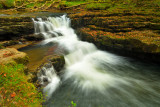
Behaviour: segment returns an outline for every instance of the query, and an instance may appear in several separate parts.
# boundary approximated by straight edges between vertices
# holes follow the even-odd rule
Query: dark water
[[[102,68],[106,70],[108,74],[113,75],[118,78],[126,79],[124,80],[130,83],[128,84],[117,84],[117,86],[111,86],[101,93],[101,92],[94,90],[90,90],[86,92],[82,91],[82,89],[76,85],[74,83],[74,79],[72,79],[64,80],[63,73],[61,76],[62,83],[58,89],[53,93],[52,98],[51,98],[46,102],[45,102],[44,106],[51,107],[67,107],[72,105],[71,102],[72,100],[77,106],[75,107],[158,107],[160,103],[160,66],[156,64],[143,62],[133,59],[125,57],[117,56],[120,57],[126,60],[121,62],[123,63],[121,65],[115,66],[111,64],[106,64],[102,63],[100,68]],[[27,47],[20,49],[21,51],[26,52],[29,56],[31,60],[32,64],[39,61],[45,56],[59,52],[61,51],[57,51],[57,44],[50,43],[45,45],[40,45],[40,44]]]
[[[72,105],[71,101],[75,102],[77,105],[76,107],[159,107],[160,105],[160,69],[159,65],[146,63],[143,63],[133,59],[129,59],[129,65],[118,66],[113,68],[110,68],[110,73],[107,69],[107,73],[115,76],[118,78],[122,78],[126,80],[130,84],[117,84],[117,85],[112,87],[112,86],[108,87],[105,91],[101,93],[101,92],[95,90],[91,90],[87,92],[83,92],[81,88],[74,84],[74,80],[70,79],[66,81],[67,80],[64,80],[61,85],[52,96],[50,100],[45,103],[45,106],[50,107],[67,107]],[[63,81],[63,76],[62,75],[62,79]]]
[[[94,44],[82,41],[80,41],[74,31],[70,26],[70,19],[63,15],[64,16],[53,18],[55,17],[51,17],[43,21],[41,18],[39,21],[34,20],[34,24],[36,24],[35,29],[38,29],[39,32],[45,32],[44,35],[50,39],[45,40],[44,45],[38,45],[21,49],[25,52],[30,56],[32,64],[41,60],[45,56],[50,55],[56,53],[63,54],[65,58],[66,63],[62,71],[60,77],[53,73],[55,70],[48,68],[50,69],[45,68],[46,75],[41,74],[42,78],[44,76],[50,80],[49,84],[44,88],[45,92],[49,96],[43,106],[52,107],[74,107],[71,103],[73,101],[77,105],[76,107],[160,107],[160,67],[159,65],[147,62],[147,63],[126,57],[119,56],[109,52],[105,51],[98,50]],[[45,26],[53,32],[57,32],[63,35],[62,36],[52,37],[51,38],[45,29]],[[59,77],[61,80],[59,83]]]

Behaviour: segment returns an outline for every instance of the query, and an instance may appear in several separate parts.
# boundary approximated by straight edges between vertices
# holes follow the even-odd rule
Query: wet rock
[[[45,39],[44,38],[44,36],[39,34],[38,35],[36,34],[32,34],[24,36],[24,38],[30,41],[37,41]]]
[[[141,59],[145,59],[150,60],[157,62],[160,62],[160,37],[159,39],[160,33],[160,29],[159,31],[160,26],[160,22],[159,15],[157,15],[153,13],[147,13],[126,11],[122,11],[116,12],[117,11],[111,12],[106,11],[100,12],[85,12],[85,11],[80,13],[70,14],[71,20],[72,18],[72,27],[78,30],[76,32],[82,40],[94,43],[99,48],[108,50],[125,55],[136,57]]]
[[[19,41],[11,40],[9,41],[7,41],[3,43],[4,48],[5,47],[13,45],[19,44]]]
[[[55,73],[53,66],[51,62],[47,62],[49,63],[45,63],[43,66],[42,65],[38,71],[37,75],[38,79],[38,83],[39,85],[44,87],[50,82],[52,81],[48,78],[47,72],[50,72],[52,74],[50,76]],[[49,70],[51,71],[48,71]]]
[[[22,52],[19,51],[13,48],[4,48],[6,49],[1,49],[0,52],[0,64],[13,64],[11,63],[25,64],[26,65],[29,61],[29,59],[26,53]]]
[[[51,55],[49,56],[48,56],[43,59],[43,63],[41,64],[40,68],[44,67],[48,67],[48,63],[51,63],[54,68],[58,74],[63,68],[65,63],[65,61],[64,56],[58,55]]]
[[[55,72],[58,74],[60,74],[60,72],[63,68],[65,63],[64,57],[60,55],[52,55],[44,57],[41,61],[40,60],[38,64],[37,62],[34,66],[31,67],[33,68],[29,68],[29,70],[32,75],[31,77],[33,77],[28,81],[35,82],[36,82],[38,77],[40,76],[37,76],[37,74],[40,75],[39,73],[41,73],[45,74],[44,71],[45,73],[44,68],[48,69],[46,68],[54,67]]]
[[[52,75],[57,75],[57,74],[59,75],[61,70],[63,69],[65,62],[64,57],[59,55],[52,55],[48,56],[42,59],[44,60],[41,61],[41,65],[40,63],[39,66],[34,74],[33,76],[32,74],[32,80],[30,80],[34,82],[37,81],[38,85],[38,87],[44,87],[50,82],[51,82],[50,78],[48,78],[54,76]]]
[[[139,59],[148,60],[155,62],[156,62],[160,63],[160,49],[159,42],[157,41],[155,43],[153,42],[148,42],[155,39],[156,37],[157,39],[155,40],[158,40],[159,40],[156,35],[154,36],[153,34],[150,35],[148,34],[145,39],[145,33],[143,34],[142,32],[142,36],[143,40],[137,38],[140,38],[141,38],[141,36],[134,37],[126,36],[126,38],[123,32],[123,36],[120,36],[115,33],[112,33],[99,30],[95,31],[88,28],[82,28],[81,30],[80,28],[78,32],[77,32],[80,36],[82,40],[91,42],[93,43],[100,48],[103,49],[110,51],[115,52],[122,55],[134,57]],[[147,36],[151,36],[152,35],[152,38]],[[143,41],[146,40],[146,42]],[[128,36],[128,33],[127,34]]]
[[[63,66],[64,68],[65,60],[63,56],[56,55],[51,57],[50,56],[49,60],[52,64],[57,72],[60,72],[58,71],[62,70]]]
[[[160,23],[159,16],[155,15],[142,14],[134,13],[131,12],[126,14],[126,12],[118,12],[120,13],[103,11],[103,13],[101,12],[84,12],[80,13],[72,14],[70,16],[72,20],[72,26],[73,28],[77,28],[89,26],[94,25],[96,26],[95,30],[98,29],[102,29],[102,30],[115,33],[116,32],[128,32],[132,30],[145,30],[143,29],[158,30],[160,27]],[[156,20],[153,20],[154,19]]]
[[[35,33],[34,32],[34,27],[32,21],[30,17],[0,17],[0,41],[5,40],[14,40],[18,39],[24,35],[29,34]]]

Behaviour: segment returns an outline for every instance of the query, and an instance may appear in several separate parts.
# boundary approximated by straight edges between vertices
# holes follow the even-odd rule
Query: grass
[[[69,1],[64,2],[65,5],[69,7],[71,6],[78,5],[84,3],[86,3],[86,1],[71,1],[73,2]]]
[[[147,12],[149,8],[150,9],[155,9],[155,11],[159,11],[160,5],[160,1],[158,0],[151,0],[153,1],[149,0],[96,0],[98,2],[109,2],[107,3],[92,3],[88,4],[85,6],[86,10],[105,10],[114,11],[116,9],[127,9],[131,10],[131,9],[136,11],[137,10],[142,10]],[[95,0],[63,0],[58,4],[61,5],[66,6],[68,7],[78,5],[83,3],[95,1]],[[26,7],[29,8],[33,8],[34,6],[38,7],[42,6],[45,2],[45,0],[37,2],[36,3],[27,5]],[[6,0],[5,5],[9,8],[14,7],[14,1],[16,0]],[[3,6],[4,5],[0,4],[0,8],[3,8]],[[27,3],[27,1],[22,2],[25,3]],[[21,5],[22,5],[21,1],[20,4]],[[16,3],[18,3],[17,1]]]
[[[90,3],[92,4],[87,4],[86,7],[87,10],[105,10],[110,7],[110,4],[106,3]]]
[[[146,12],[151,9],[154,9],[158,11],[160,7],[160,1],[158,0],[152,0],[154,1],[147,0],[143,1],[145,0],[111,0],[113,1],[109,0],[104,0],[105,2],[109,2],[107,3],[95,3],[87,4],[86,6],[86,10],[104,10],[113,11],[117,9],[125,9],[137,11],[137,10],[141,10]]]
[[[0,9],[4,8],[3,7],[1,3],[0,5]]]
[[[0,8],[4,8],[5,5],[5,8],[10,8],[14,7],[15,4],[14,3],[15,0],[6,0],[1,2],[3,2],[3,4],[0,4]]]
[[[36,5],[33,3],[30,4],[25,6],[28,8],[32,8]]]
[[[13,107],[17,106],[15,105],[22,106],[34,106],[39,107],[41,105],[42,99],[41,100],[42,94],[37,91],[35,87],[32,83],[27,82],[27,77],[24,73],[24,65],[21,64],[3,65],[1,63],[0,68],[0,106]]]

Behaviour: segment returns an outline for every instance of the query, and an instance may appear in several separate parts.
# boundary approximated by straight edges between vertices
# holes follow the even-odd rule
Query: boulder
[[[8,64],[15,63],[22,64],[26,65],[29,61],[29,59],[26,53],[22,52],[19,51],[14,48],[4,48],[6,49],[1,49],[0,52],[0,64]]]
[[[26,35],[34,33],[34,27],[32,21],[30,17],[20,17],[16,16],[18,17],[0,17],[0,41],[5,40],[16,40],[20,38],[24,35]]]
[[[39,34],[38,35],[36,34],[29,34],[31,35],[26,35],[24,38],[30,41],[37,41],[45,39],[44,38],[44,36]]]
[[[31,77],[29,81],[34,82],[38,81],[37,80],[37,77],[38,79],[41,75],[41,73],[45,74],[44,68],[49,69],[47,68],[54,67],[54,69],[56,73],[56,74],[60,74],[60,72],[63,68],[65,63],[65,60],[63,56],[59,55],[50,55],[43,58],[43,59],[30,68],[29,66],[28,68],[31,74],[30,78]]]
[[[42,63],[38,69],[40,69],[47,66],[50,62],[58,74],[63,68],[65,63],[65,61],[64,56],[58,55],[52,55],[45,57],[42,62]]]

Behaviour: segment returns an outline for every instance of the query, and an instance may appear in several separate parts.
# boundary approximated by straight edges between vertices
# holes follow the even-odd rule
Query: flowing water
[[[157,64],[143,63],[135,60],[109,53],[109,52],[98,50],[94,44],[82,41],[80,41],[74,31],[70,26],[70,19],[64,15],[59,17],[49,17],[44,20],[40,18],[36,19],[33,19],[36,34],[42,34],[46,39],[40,44],[45,46],[45,45],[50,43],[57,44],[57,49],[63,50],[62,54],[64,55],[66,63],[61,75],[59,76],[56,75],[53,66],[48,67],[42,69],[47,73],[42,73],[40,79],[44,78],[42,77],[48,78],[49,83],[43,90],[46,95],[47,100],[44,105],[48,107],[73,107],[70,102],[73,101],[77,106],[75,107],[156,107],[160,106],[160,72],[160,68]]]

